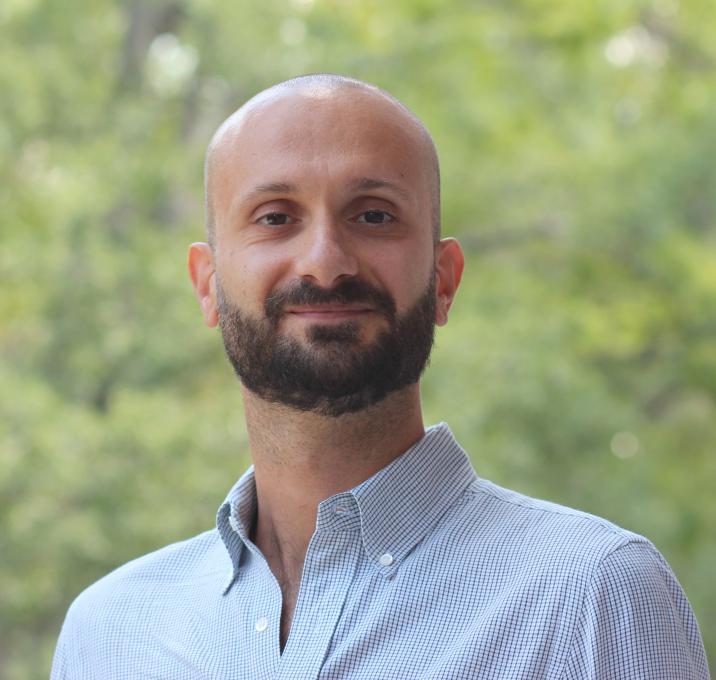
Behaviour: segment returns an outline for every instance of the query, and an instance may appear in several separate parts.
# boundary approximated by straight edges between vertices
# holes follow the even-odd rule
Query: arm
[[[581,615],[562,678],[569,680],[710,680],[703,645],[696,620],[686,597],[668,564],[653,546],[645,541],[633,541],[619,547],[604,558],[596,570],[585,596]]]

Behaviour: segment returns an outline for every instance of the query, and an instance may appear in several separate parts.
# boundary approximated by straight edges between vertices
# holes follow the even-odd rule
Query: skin
[[[406,110],[374,88],[337,86],[274,88],[248,104],[222,126],[212,142],[207,163],[207,191],[213,217],[212,245],[194,242],[189,249],[189,271],[207,326],[217,326],[217,276],[226,295],[248,313],[261,318],[264,301],[272,290],[304,278],[329,289],[344,277],[358,277],[391,293],[399,314],[408,310],[425,290],[433,267],[436,273],[436,324],[444,325],[462,274],[464,258],[457,240],[434,238],[435,150],[427,132]],[[289,634],[306,551],[315,527],[317,504],[336,493],[348,490],[390,463],[424,435],[419,386],[415,383],[362,411],[331,418],[266,402],[242,386],[249,443],[255,470],[258,510],[253,538],[280,584],[283,597],[281,647]],[[290,308],[280,321],[280,331],[302,340],[309,324],[334,324],[350,319],[360,326],[361,343],[370,344],[386,326],[385,318],[362,305],[330,306],[319,308]]]

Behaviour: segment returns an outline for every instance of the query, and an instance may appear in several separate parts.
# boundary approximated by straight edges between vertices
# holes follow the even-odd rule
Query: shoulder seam
[[[516,499],[505,498],[496,494],[482,483],[486,481],[479,478],[468,486],[468,490],[474,494],[483,494],[500,502],[527,510],[572,518],[583,522],[600,526],[614,536],[622,539],[623,544],[633,541],[639,542],[640,539],[649,542],[645,538],[637,534],[615,524],[609,520],[587,512],[554,503],[550,501],[544,501],[554,507],[542,507],[521,502]],[[529,500],[538,500],[525,496]]]

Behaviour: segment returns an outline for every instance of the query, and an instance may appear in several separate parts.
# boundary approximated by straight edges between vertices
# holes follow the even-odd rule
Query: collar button
[[[394,558],[391,554],[386,552],[380,556],[378,561],[382,566],[387,567],[391,566],[394,562]]]

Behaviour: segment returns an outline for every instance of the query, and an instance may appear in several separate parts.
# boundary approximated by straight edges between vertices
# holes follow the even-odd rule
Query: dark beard
[[[417,382],[428,362],[434,339],[435,313],[435,275],[433,271],[425,291],[415,305],[402,315],[397,314],[392,296],[358,279],[347,279],[328,291],[306,281],[285,289],[273,291],[264,303],[265,319],[251,318],[228,300],[218,281],[217,296],[221,331],[227,355],[244,386],[266,401],[283,404],[296,409],[334,417],[364,409],[379,402],[389,394]],[[389,326],[370,345],[360,347],[360,326],[352,321],[328,325],[316,324],[306,327],[306,343],[278,332],[278,326],[286,305],[312,305],[329,303],[367,303],[386,318]]]

